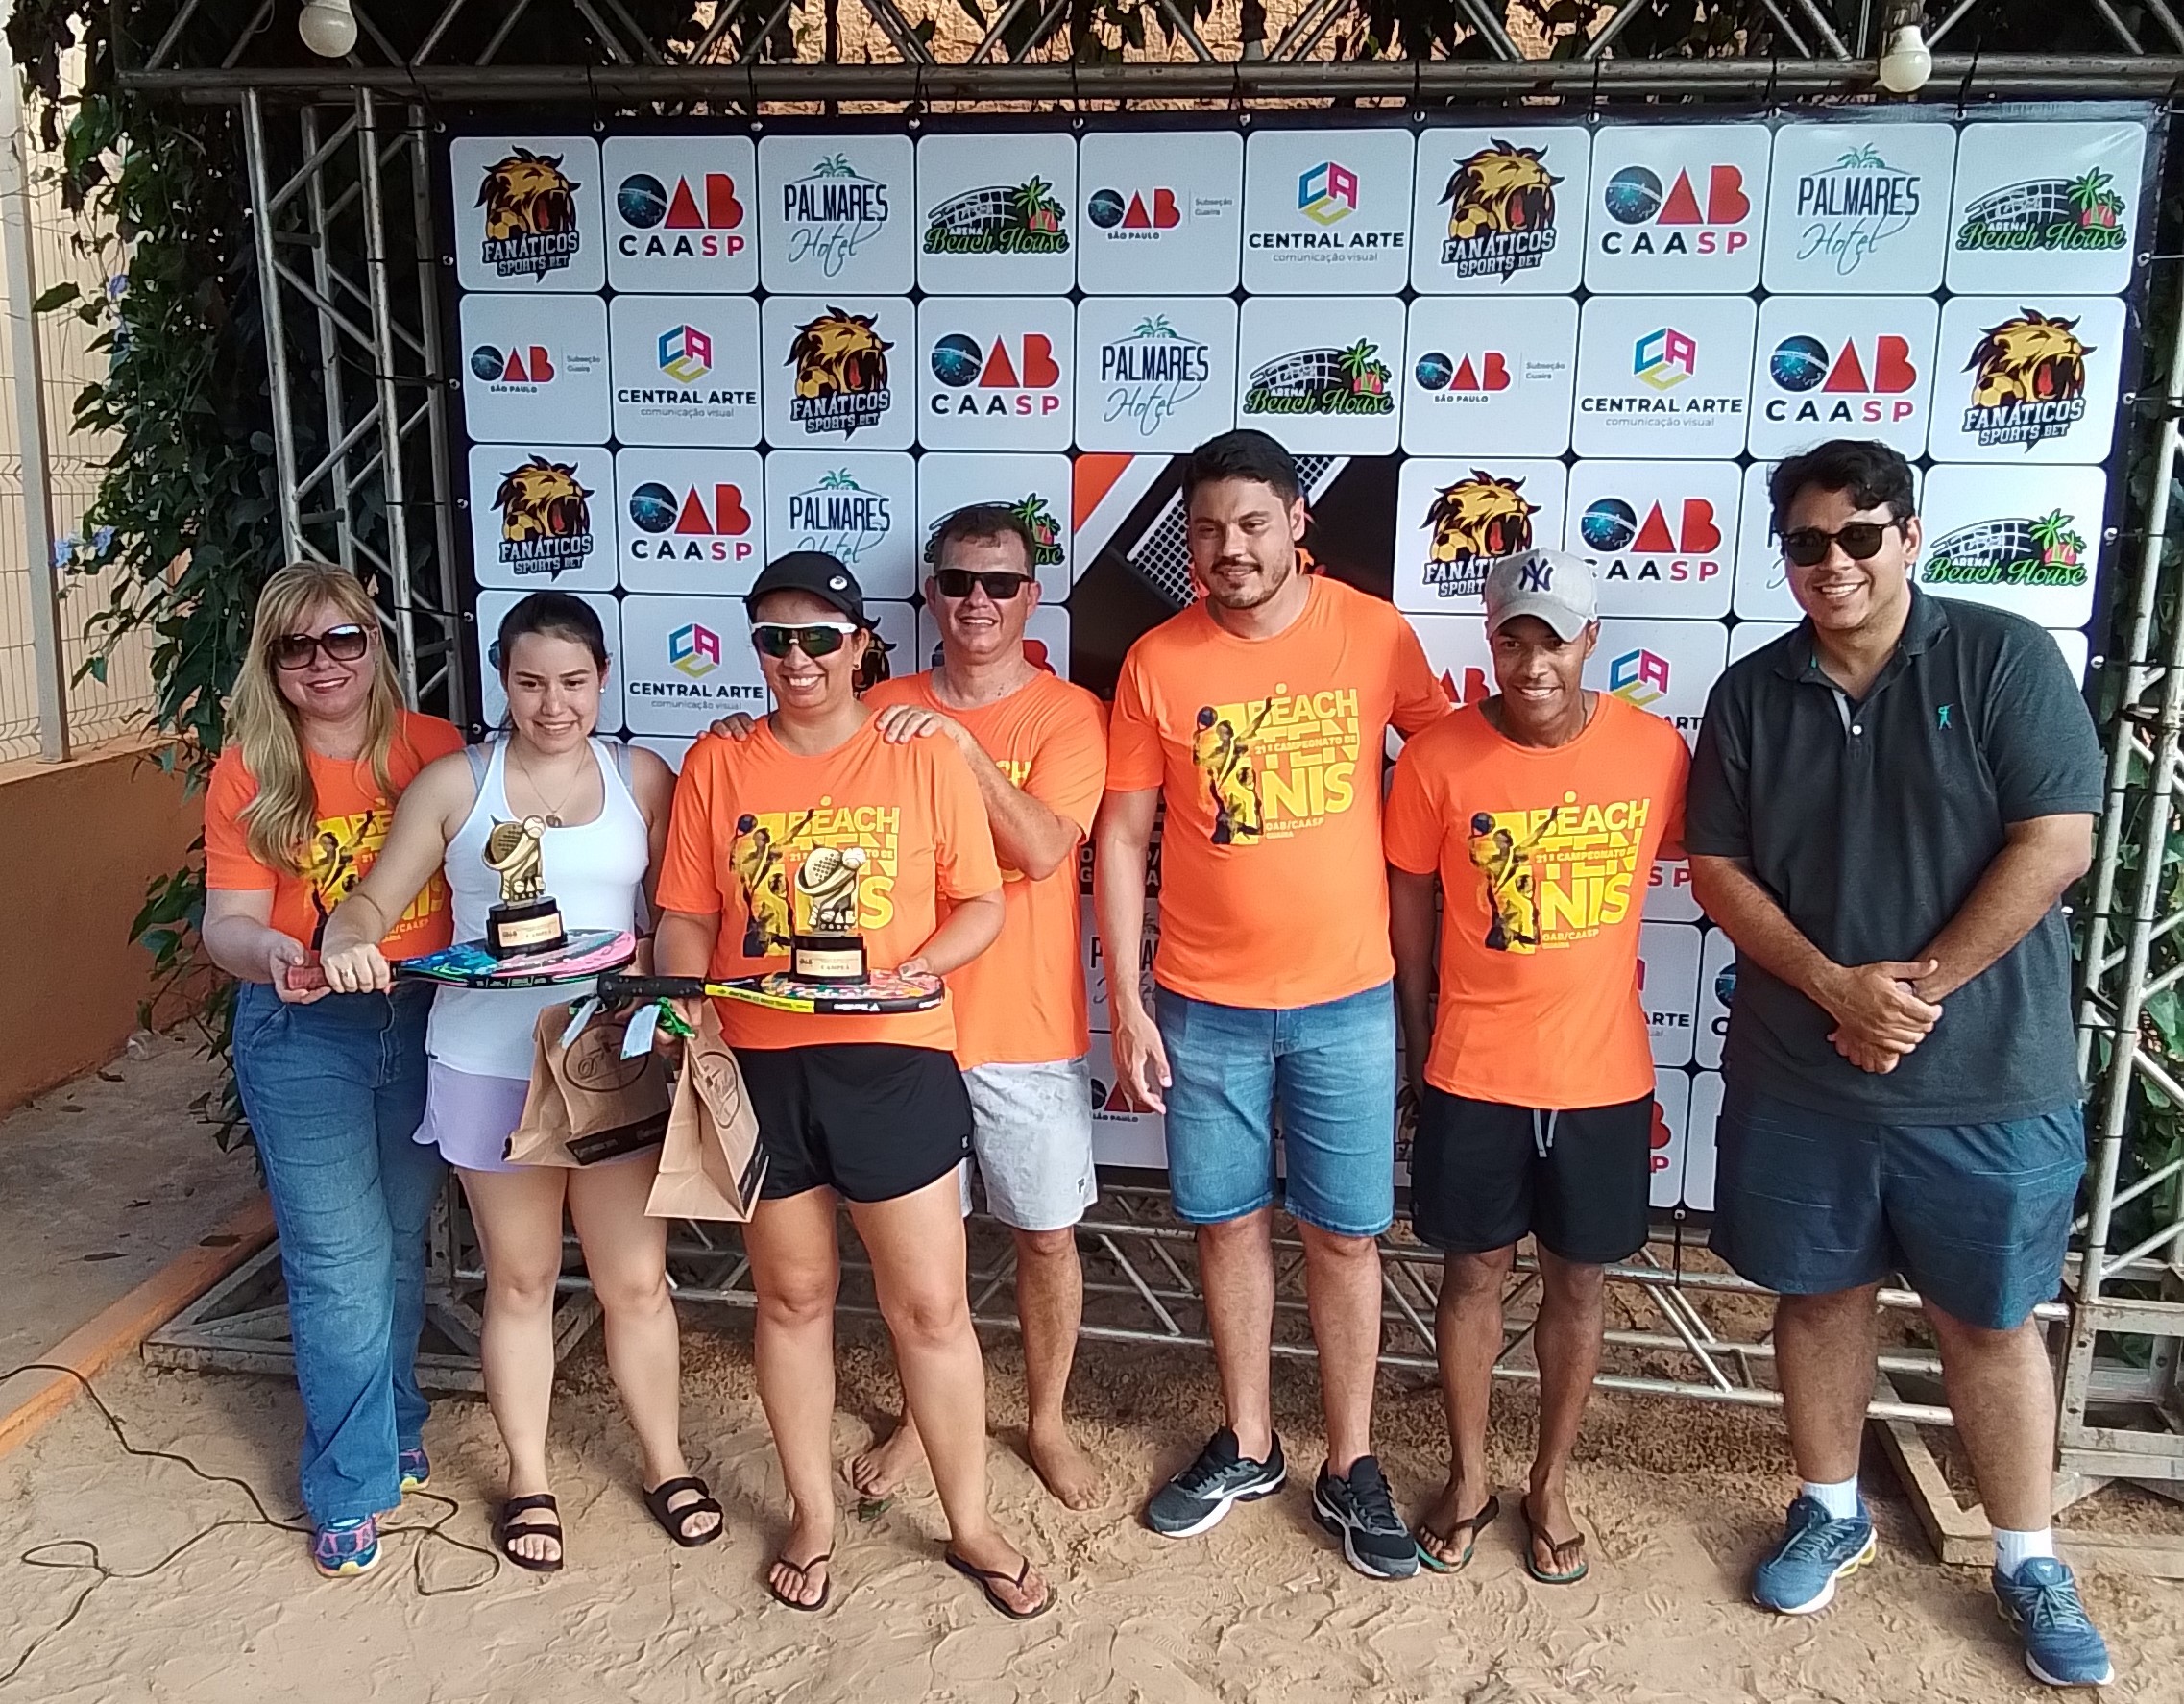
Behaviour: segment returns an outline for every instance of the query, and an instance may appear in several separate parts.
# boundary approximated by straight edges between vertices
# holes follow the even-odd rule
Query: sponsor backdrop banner
[[[1589,681],[1695,734],[1713,679],[1800,618],[1768,525],[1765,477],[1778,459],[1832,435],[1881,437],[1918,465],[1927,540],[1916,575],[1929,592],[2012,609],[2046,628],[2082,675],[2120,499],[2109,473],[2131,377],[2158,111],[2123,102],[2006,107],[1566,119],[1454,111],[1429,118],[932,123],[767,123],[762,135],[543,119],[522,134],[465,125],[448,147],[447,242],[478,670],[487,718],[501,709],[482,650],[501,614],[527,590],[567,588],[599,609],[618,655],[607,723],[676,761],[712,718],[766,702],[739,597],[770,554],[819,547],[849,562],[876,600],[892,671],[929,667],[936,641],[919,604],[933,528],[964,502],[1006,502],[1038,540],[1033,657],[1106,694],[1129,642],[1190,600],[1177,456],[1232,425],[1267,429],[1302,458],[1319,568],[1395,601],[1463,702],[1491,691],[1478,592],[1488,558],[1538,543],[1585,555],[1602,574],[1602,637]],[[1735,953],[1699,913],[1682,864],[1656,868],[1643,903],[1642,995],[1658,1065],[1655,1204],[1711,1208],[1721,1039],[1735,987]],[[1160,1121],[1121,1108],[1108,1044],[1107,974],[1084,902],[1101,1159],[1163,1166]]]

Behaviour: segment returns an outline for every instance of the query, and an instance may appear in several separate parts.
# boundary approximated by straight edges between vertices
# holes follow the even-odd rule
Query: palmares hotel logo
[[[574,193],[579,186],[561,170],[561,156],[546,156],[520,147],[485,170],[474,205],[484,211],[483,262],[502,278],[542,278],[547,273],[568,267],[583,247]]]
[[[1797,259],[1828,258],[1838,276],[1850,277],[1888,239],[1910,225],[1920,211],[1920,176],[1891,167],[1873,146],[1865,145],[1843,153],[1832,169],[1801,175],[1796,183]]]
[[[2124,203],[2112,187],[2112,174],[2095,167],[2074,179],[2052,178],[2028,180],[1989,192],[1969,204],[1954,241],[1958,251],[2113,251],[2125,246]]]
[[[1056,255],[1068,252],[1070,244],[1061,205],[1044,180],[1034,177],[1018,186],[995,185],[965,191],[948,199],[934,209],[924,238],[925,253],[940,255]]]
[[[1522,496],[1523,479],[1504,477],[1474,467],[1468,477],[1438,490],[1427,509],[1422,525],[1432,533],[1422,578],[1441,598],[1480,596],[1492,559],[1531,548],[1534,539],[1532,517],[1539,509]]]
[[[1964,369],[1974,375],[1971,400],[1961,426],[1982,446],[2021,444],[2026,448],[2066,434],[2085,414],[2086,356],[2095,352],[2075,334],[2077,322],[2022,307],[2019,315],[1985,329]]]
[[[1542,149],[1518,146],[1497,138],[1456,166],[1440,199],[1450,209],[1441,261],[1458,278],[1493,277],[1505,280],[1517,272],[1538,267],[1553,250],[1557,241],[1555,186],[1563,181],[1545,168]]]
[[[556,575],[580,566],[595,547],[588,499],[594,494],[579,482],[573,467],[535,454],[505,473],[493,499],[501,516],[500,562],[516,575]]]
[[[2055,509],[2039,518],[1998,518],[1959,528],[1931,544],[1918,573],[1922,583],[1943,589],[1958,586],[2079,587],[2086,584],[2091,568],[2085,559],[2086,542],[2074,517]]]
[[[851,257],[884,230],[891,214],[886,183],[861,176],[844,156],[837,154],[819,158],[810,174],[782,184],[782,218],[788,230],[787,253],[789,262],[814,261],[828,278],[836,277]]]
[[[813,435],[840,434],[845,440],[861,427],[871,427],[883,418],[891,403],[887,352],[894,346],[877,333],[874,316],[832,306],[798,329],[790,343],[786,361],[796,369],[795,391],[789,404],[790,418]]]
[[[1102,346],[1100,379],[1104,392],[1104,420],[1129,420],[1143,436],[1154,434],[1186,402],[1201,393],[1211,377],[1208,345],[1178,333],[1164,315],[1143,319],[1129,336]]]
[[[1362,338],[1346,349],[1315,348],[1293,352],[1262,365],[1251,374],[1241,411],[1248,415],[1386,415],[1394,411],[1395,400],[1389,389],[1391,370],[1377,358],[1377,345]]]
[[[837,468],[823,475],[816,486],[789,495],[788,523],[796,535],[798,549],[826,551],[853,569],[866,554],[881,546],[890,534],[895,520],[887,495],[861,487],[848,471]]]

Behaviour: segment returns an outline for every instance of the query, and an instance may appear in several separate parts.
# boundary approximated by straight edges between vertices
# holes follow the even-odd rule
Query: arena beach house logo
[[[1040,256],[1066,254],[1070,247],[1063,207],[1045,180],[1035,177],[1019,185],[991,185],[961,192],[941,203],[933,211],[923,239],[927,254],[972,256],[999,255]]]
[[[1918,574],[1923,584],[1946,590],[1959,586],[2079,587],[2086,585],[2091,568],[2085,559],[2086,540],[2075,517],[2058,508],[2037,518],[1997,518],[1958,528],[1930,544]]]
[[[878,334],[874,315],[854,313],[833,305],[798,329],[790,343],[786,364],[795,367],[795,390],[789,403],[789,418],[813,435],[839,434],[846,440],[859,429],[874,426],[891,406],[887,352],[894,346]]]
[[[593,493],[579,482],[574,467],[535,453],[504,475],[492,501],[500,511],[501,535],[498,561],[516,576],[545,574],[550,579],[582,564],[595,546],[589,504]]]
[[[782,184],[782,219],[787,230],[786,252],[789,263],[815,262],[826,277],[837,277],[848,260],[884,230],[891,214],[886,183],[860,175],[844,155],[837,154],[820,158],[809,175]]]
[[[505,158],[485,168],[475,204],[485,214],[481,260],[502,278],[539,278],[570,266],[583,246],[574,192],[581,186],[561,171],[562,157],[538,154],[517,146]]]
[[[2093,167],[2075,178],[2029,179],[1978,196],[1966,207],[1954,239],[1957,251],[2050,251],[2106,252],[2122,249],[2126,241],[2124,202],[2113,188],[2112,173]]]
[[[1965,368],[1974,377],[1970,402],[1963,415],[1961,429],[1983,446],[2020,444],[2026,448],[2065,434],[2085,416],[2086,356],[2095,352],[2075,335],[2077,321],[2021,307],[2019,315],[1985,329]]]
[[[798,549],[826,551],[852,568],[887,539],[893,527],[892,504],[886,494],[861,487],[848,470],[837,469],[823,475],[817,485],[789,496],[788,518]]]
[[[1920,176],[1892,167],[1870,143],[1844,152],[1832,169],[1800,175],[1796,182],[1797,260],[1827,256],[1838,276],[1850,277],[1888,239],[1911,225],[1920,211]]]
[[[1164,315],[1144,318],[1129,335],[1102,346],[1100,378],[1105,394],[1104,420],[1129,420],[1142,435],[1152,436],[1175,415],[1182,405],[1201,393],[1212,376],[1208,345],[1177,332]]]
[[[1391,370],[1377,358],[1377,344],[1361,338],[1346,348],[1311,348],[1295,351],[1261,365],[1250,375],[1241,412],[1247,415],[1299,415],[1375,416],[1393,413],[1395,400],[1389,388]]]
[[[1426,509],[1422,525],[1432,532],[1422,578],[1439,597],[1479,596],[1492,560],[1530,548],[1535,541],[1532,518],[1540,509],[1522,495],[1523,478],[1504,477],[1474,467],[1467,477],[1438,490]]]
[[[1457,165],[1439,200],[1450,208],[1441,258],[1456,278],[1495,277],[1505,280],[1516,273],[1540,266],[1557,242],[1555,186],[1564,181],[1545,168],[1542,149],[1523,147],[1497,138]]]
[[[644,561],[739,563],[750,560],[755,548],[746,536],[753,525],[740,486],[729,481],[716,481],[709,495],[694,483],[678,490],[658,480],[647,480],[631,491],[627,506],[631,521],[642,535],[627,542],[631,558]]]
[[[638,172],[623,180],[617,192],[616,208],[623,222],[635,229],[618,237],[617,250],[625,256],[647,258],[707,258],[741,255],[748,239],[740,233],[745,212],[731,174],[706,171],[701,178],[702,195],[692,190],[689,178],[679,175],[670,190],[659,176]]]

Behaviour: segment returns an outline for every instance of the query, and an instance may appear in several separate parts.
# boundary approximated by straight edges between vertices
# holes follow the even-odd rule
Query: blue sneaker
[[[1800,1495],[1789,1507],[1783,1542],[1755,1568],[1751,1589],[1754,1602],[1784,1615],[1810,1615],[1827,1607],[1833,1597],[1838,1580],[1873,1559],[1878,1552],[1874,1530],[1862,1501],[1856,1519],[1833,1520],[1816,1499]]]
[[[2034,1677],[2051,1687],[2104,1686],[2114,1679],[2106,1644],[2085,1612],[2070,1567],[2054,1557],[2032,1557],[2022,1563],[2012,1578],[1996,1570],[1991,1580],[2002,1615],[2024,1638],[2026,1667]]]
[[[376,1517],[366,1517],[358,1520],[330,1522],[314,1530],[312,1559],[317,1570],[327,1577],[344,1577],[367,1573],[378,1564],[380,1556]]]
[[[428,1488],[430,1481],[430,1466],[425,1450],[420,1448],[400,1449],[399,1457],[400,1489],[403,1496]]]

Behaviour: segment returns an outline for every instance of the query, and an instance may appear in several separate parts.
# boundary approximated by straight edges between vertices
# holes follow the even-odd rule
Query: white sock
[[[1997,1527],[1992,1529],[1996,1551],[1996,1570],[2006,1579],[2014,1579],[2019,1569],[2026,1560],[2036,1557],[2053,1557],[2055,1552],[2051,1527],[2029,1531],[2016,1531]]]
[[[1801,1495],[1819,1502],[1831,1520],[1852,1520],[1859,1517],[1858,1480],[1855,1473],[1851,1478],[1835,1483],[1801,1482]]]

